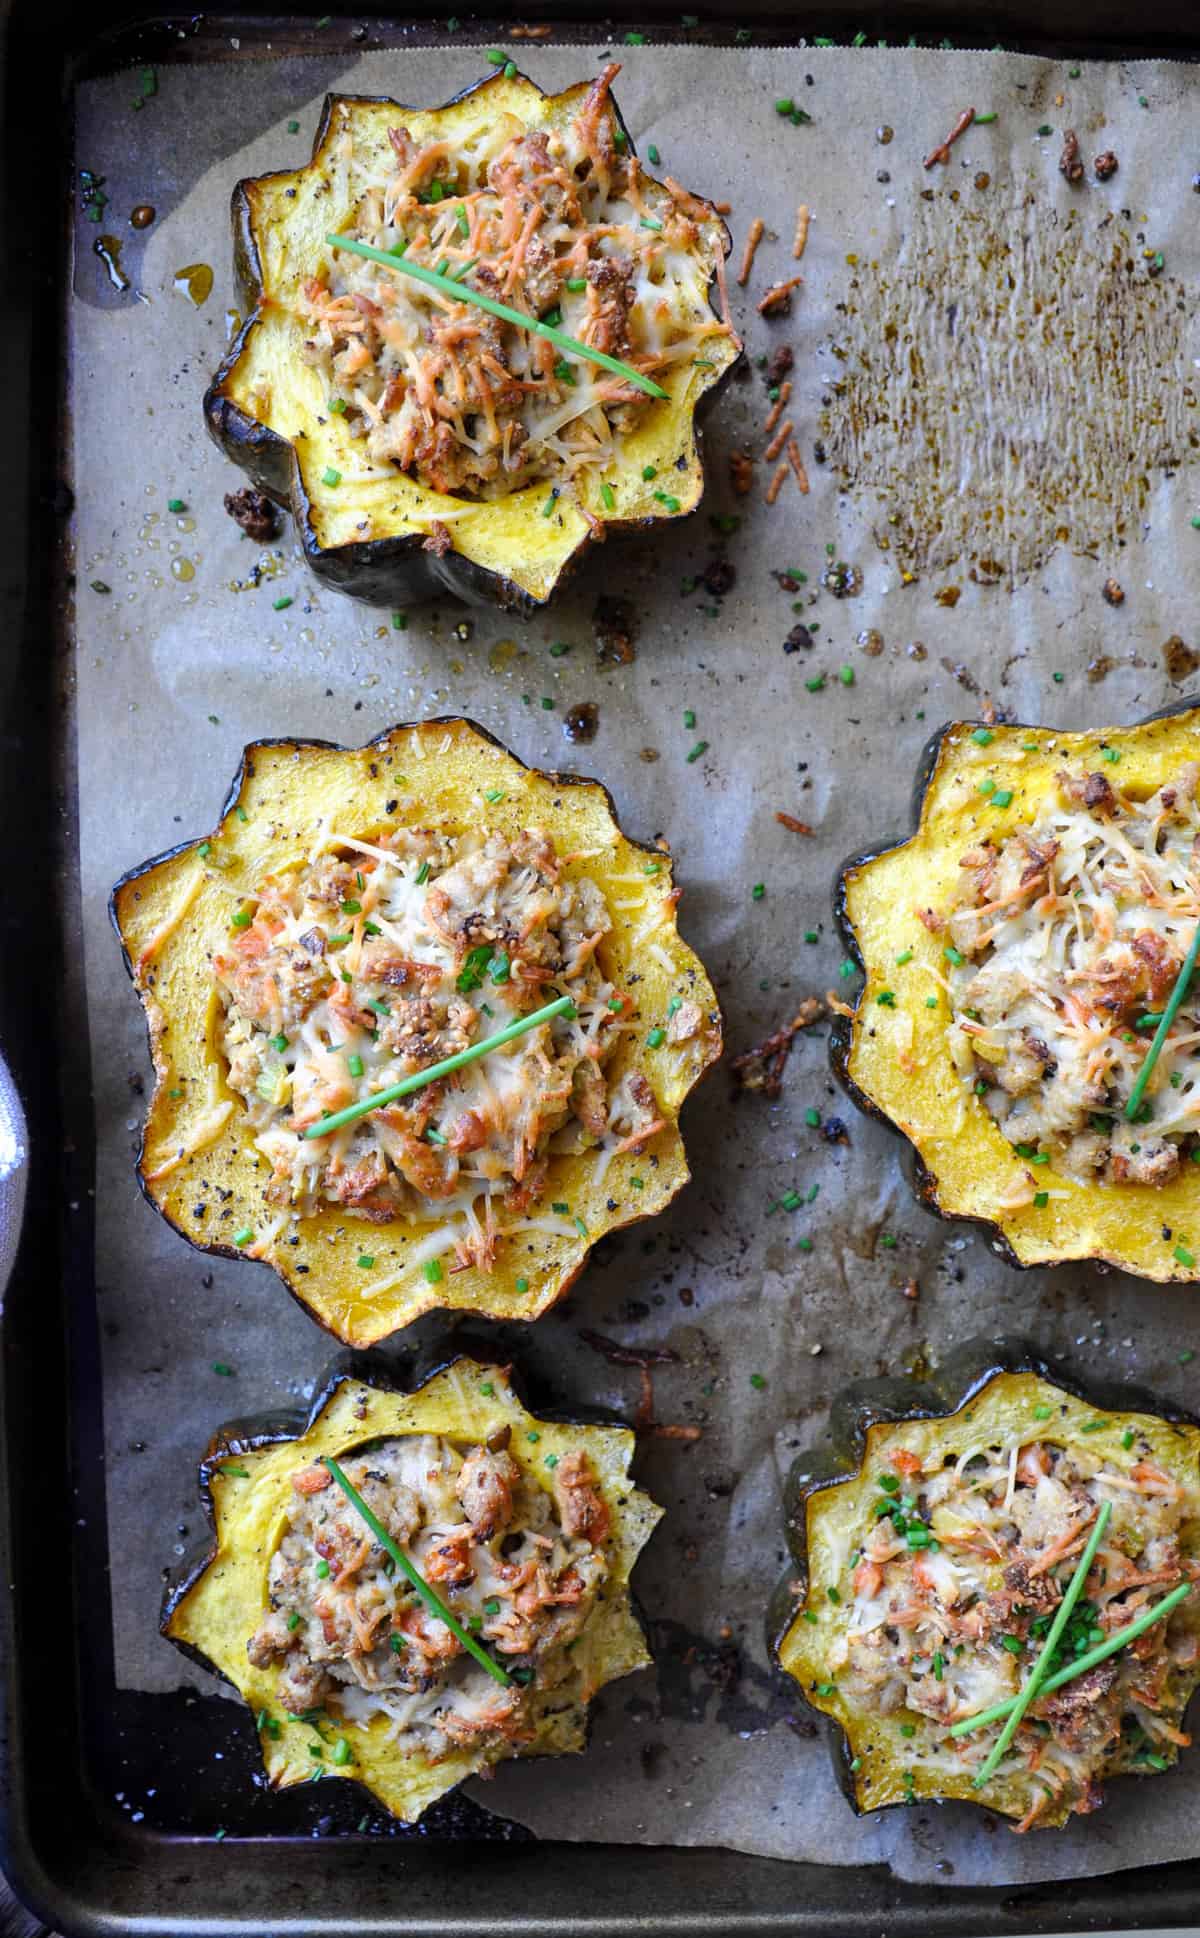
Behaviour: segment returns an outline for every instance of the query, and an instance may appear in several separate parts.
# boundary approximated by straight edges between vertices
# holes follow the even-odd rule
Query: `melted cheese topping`
[[[962,857],[964,888],[945,925],[960,961],[950,971],[952,1056],[965,1082],[978,1092],[1021,1156],[1046,1159],[1081,1182],[1161,1184],[1200,1152],[1200,987],[1186,997],[1163,1045],[1135,1124],[1122,1115],[1200,918],[1196,767],[1190,766],[1146,801],[1121,794],[1115,764],[1102,774],[1059,777],[1060,803],[999,844],[985,842]]]
[[[438,1221],[418,1264],[455,1246],[461,1260],[491,1269],[500,1237],[496,1208],[523,1220],[542,1195],[553,1155],[594,1149],[608,1156],[661,1128],[651,1087],[637,1070],[610,1086],[604,1070],[623,1028],[628,999],[608,980],[596,953],[612,924],[602,892],[589,876],[564,877],[552,840],[536,829],[515,837],[400,829],[369,839],[334,833],[312,861],[263,882],[257,902],[243,906],[211,959],[223,1005],[220,1032],[230,1085],[243,1098],[257,1148],[272,1166],[267,1201],[303,1217],[330,1203],[365,1221]],[[303,1137],[319,1120],[487,1037],[561,993],[571,995],[576,1013],[554,1018],[452,1074],[323,1137]],[[555,1229],[574,1229],[564,1207],[554,1207]]]
[[[676,366],[700,357],[705,339],[730,333],[711,313],[706,294],[715,266],[701,228],[712,212],[676,186],[650,180],[621,140],[607,95],[615,65],[599,77],[575,120],[561,131],[530,130],[511,113],[494,115],[455,147],[441,139],[418,145],[404,126],[389,130],[396,166],[371,180],[355,206],[352,235],[472,286],[661,381]],[[335,252],[330,265],[304,286],[297,303],[310,358],[325,374],[332,400],[376,462],[394,464],[437,492],[496,498],[541,478],[563,485],[585,470],[602,470],[615,460],[617,440],[638,421],[650,399],[628,380],[444,293],[346,252]],[[334,157],[342,166],[368,165],[347,129]]]
[[[443,1437],[424,1434],[388,1440],[343,1462],[345,1473],[391,1536],[466,1629],[479,1638],[513,1679],[507,1689],[474,1660],[448,1626],[431,1613],[322,1465],[300,1469],[292,1476],[293,1504],[268,1568],[268,1609],[246,1648],[256,1667],[278,1662],[277,1699],[285,1710],[319,1726],[323,1717],[365,1725],[382,1714],[395,1738],[433,1763],[457,1746],[496,1747],[511,1755],[530,1737],[539,1695],[560,1686],[567,1700],[580,1696],[571,1649],[586,1626],[608,1574],[609,1517],[586,1455],[575,1451],[556,1463],[551,1493],[518,1466],[505,1433],[487,1447],[458,1448]]]
[[[1047,1428],[1047,1439],[975,1446],[925,1457],[893,1445],[870,1523],[851,1562],[852,1609],[828,1667],[842,1699],[856,1709],[900,1719],[904,1760],[958,1779],[981,1766],[1000,1734],[1001,1722],[957,1739],[947,1734],[951,1724],[1017,1694],[1027,1680],[1102,1502],[1112,1504],[1111,1521],[1048,1673],[1127,1623],[1182,1580],[1195,1580],[1200,1570],[1193,1558],[1200,1531],[1200,1492],[1166,1473],[1134,1443],[1128,1468],[1119,1468],[1083,1444],[1058,1445]],[[1016,1779],[1028,1791],[1027,1829],[1055,1799],[1082,1813],[1097,1807],[1099,1779],[1122,1769],[1160,1769],[1188,1739],[1177,1727],[1192,1682],[1180,1688],[1175,1678],[1195,1661],[1197,1644],[1186,1603],[1127,1649],[1031,1705],[993,1781]]]

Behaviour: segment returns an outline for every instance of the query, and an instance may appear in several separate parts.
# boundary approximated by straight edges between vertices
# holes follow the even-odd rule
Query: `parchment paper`
[[[668,834],[681,860],[683,928],[718,980],[735,1053],[788,1019],[803,996],[841,986],[828,885],[847,851],[902,833],[919,749],[933,726],[986,705],[1062,728],[1134,719],[1174,696],[1161,648],[1171,634],[1198,646],[1197,474],[1186,467],[1195,361],[1197,70],[1072,64],[971,53],[623,48],[619,98],[639,147],[687,185],[733,204],[734,272],[751,215],[768,224],[749,292],[734,291],[752,361],[785,341],[797,353],[791,406],[813,490],[731,491],[729,450],[762,447],[763,375],[727,384],[707,434],[712,493],[693,522],[596,555],[551,613],[528,626],[447,603],[410,612],[407,629],[315,585],[286,532],[257,587],[246,583],[260,554],[220,509],[241,479],[203,436],[199,396],[222,350],[231,289],[226,205],[234,180],[305,156],[325,87],[438,102],[479,76],[483,54],[458,46],[334,63],[270,60],[159,70],[159,94],[134,114],[129,75],[87,82],[79,95],[79,164],[104,173],[132,291],[112,291],[81,220],[70,336],[78,558],[78,714],[87,969],[98,1124],[98,1250],[117,1678],[138,1689],[208,1686],[155,1632],[160,1568],[197,1536],[194,1461],[218,1420],[306,1393],[329,1346],[266,1270],[191,1253],[138,1198],[131,1163],[147,1065],[142,1024],[105,917],[108,886],[131,863],[212,824],[244,740],[293,732],[358,743],[394,721],[461,707],[538,765],[574,765],[607,781],[632,832]],[[777,1483],[794,1450],[822,1432],[829,1395],[846,1382],[998,1326],[1024,1330],[1107,1374],[1131,1374],[1186,1402],[1196,1395],[1176,1356],[1200,1331],[1194,1297],[1088,1271],[1014,1274],[966,1232],[918,1212],[901,1176],[899,1144],[834,1093],[820,1030],[798,1038],[780,1104],[733,1097],[720,1070],[686,1112],[696,1180],[665,1221],[620,1239],[522,1349],[567,1397],[633,1408],[637,1384],[579,1344],[578,1326],[679,1351],[655,1380],[657,1418],[703,1425],[699,1445],[649,1441],[642,1476],[669,1513],[638,1573],[660,1669],[606,1692],[586,1759],[503,1769],[482,1795],[490,1806],[552,1836],[705,1845],[838,1863],[888,1862],[904,1877],[975,1883],[1071,1876],[1200,1852],[1200,1758],[1149,1784],[1118,1785],[1105,1811],[1059,1834],[1016,1839],[977,1812],[925,1808],[855,1822],[794,1694],[767,1673],[762,1609],[784,1559]],[[911,332],[930,386],[949,383],[957,301],[977,340],[1000,305],[962,255],[981,211],[1010,253],[1010,345],[975,346],[945,502],[988,487],[980,424],[999,440],[1013,493],[1044,491],[1030,571],[997,545],[927,569],[918,556],[931,486],[909,419],[916,357],[873,399],[864,369],[890,315]],[[842,488],[814,445],[871,474],[871,449],[853,451],[833,385],[851,382],[859,445],[879,450],[898,421],[900,480]],[[636,663],[615,669],[596,662],[590,613],[600,591],[629,597],[639,619]],[[770,281],[788,274],[798,201],[813,209],[803,288],[790,321],[764,322],[753,306]],[[514,57],[548,88],[594,72],[602,51],[513,44]],[[719,550],[708,514],[741,517],[724,549],[738,573],[727,598],[680,590]],[[945,169],[920,165],[968,102],[998,118],[957,143]],[[564,708],[587,699],[601,709],[595,743],[576,751],[563,739]],[[1055,167],[1065,125],[1079,132],[1090,180],[1072,189]],[[172,288],[180,267],[213,265],[214,292],[199,309]],[[1040,312],[1031,261],[1055,322],[1022,366],[1014,342]],[[819,590],[823,570],[842,561],[862,576],[856,597]],[[808,574],[799,615],[770,574],[785,566]],[[1109,265],[1100,312],[1097,266],[1119,231],[1126,282]],[[1120,172],[1103,188],[1089,175],[1097,149],[1116,149]],[[1124,357],[1088,355],[1117,315]],[[811,649],[783,650],[798,618],[815,628]],[[784,94],[813,116],[799,128],[774,112]],[[126,220],[142,200],[159,212],[142,236]],[[1055,455],[1055,488],[1037,477],[1037,448]],[[798,1213],[767,1212],[793,1186],[806,1200]],[[1110,573],[1124,585],[1119,608],[1100,598]],[[777,809],[812,825],[811,838],[785,830]]]

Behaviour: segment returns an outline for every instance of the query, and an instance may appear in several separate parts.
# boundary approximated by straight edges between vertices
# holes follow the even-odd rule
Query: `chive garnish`
[[[304,1139],[321,1137],[441,1078],[559,1015],[574,1014],[574,1005],[570,996],[563,996],[523,1017],[518,1018],[500,1030],[454,1054],[320,1120],[302,1133]]]
[[[1105,1640],[1078,1656],[1064,1668],[1047,1677],[1041,1684],[1040,1693],[1050,1694],[1120,1651],[1171,1612],[1192,1592],[1193,1583],[1183,1582],[1156,1604],[1146,1609],[1126,1627],[1116,1631]],[[1008,1714],[1022,1700],[1023,1693],[949,1726],[949,1735],[955,1737],[978,1730]]]
[[[1128,1121],[1134,1121],[1140,1108],[1144,1092],[1160,1054],[1168,1032],[1181,1005],[1200,953],[1200,924],[1198,924],[1177,979],[1166,1004],[1153,1039],[1132,1090],[1124,1114]]]
[[[509,323],[552,341],[557,347],[613,372],[654,398],[667,400],[669,393],[630,365],[590,346],[551,325],[487,296],[470,285],[457,282],[426,267],[346,236],[326,235],[325,240],[329,248],[349,251],[397,272],[411,277],[460,301],[467,301]]]
[[[495,1680],[508,1687],[512,1681],[509,1674],[474,1638],[459,1621],[384,1528],[332,1456],[324,1456],[324,1464],[370,1531],[404,1574],[431,1614],[449,1628],[463,1646]]]
[[[973,1789],[982,1788],[992,1776],[1007,1750],[1027,1710],[1040,1691],[1050,1661],[1078,1600],[1112,1513],[1111,1503],[1106,1501],[1100,1507],[1090,1535],[1045,1638],[1042,1648],[1022,1689],[1014,1699],[999,1737],[973,1780]],[[964,1726],[951,1725],[951,1734],[957,1728],[979,1728],[980,1718],[969,1718]]]

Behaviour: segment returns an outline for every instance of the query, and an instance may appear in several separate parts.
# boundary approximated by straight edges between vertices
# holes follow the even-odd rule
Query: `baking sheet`
[[[203,435],[200,393],[223,348],[232,293],[226,206],[234,180],[305,156],[325,88],[440,101],[487,71],[482,52],[454,46],[335,61],[287,58],[158,69],[157,92],[135,111],[129,74],[86,81],[78,93],[78,164],[104,175],[128,290],[115,289],[81,218],[69,331],[78,579],[77,703],[86,953],[99,1150],[96,1184],[115,1660],[122,1687],[214,1687],[156,1635],[160,1574],[199,1534],[194,1462],[214,1423],[304,1394],[331,1348],[266,1270],[191,1253],[140,1201],[131,1172],[147,1064],[142,1026],[105,915],[108,886],[132,862],[211,825],[244,740],[286,733],[360,742],[397,720],[461,708],[538,765],[575,766],[606,781],[631,832],[670,835],[685,888],[680,923],[718,982],[734,1053],[788,1019],[804,996],[840,986],[828,885],[849,850],[905,831],[913,769],[931,728],[986,706],[1062,728],[1134,719],[1178,695],[1200,605],[1197,474],[1187,466],[1196,363],[1195,70],[947,53],[622,47],[618,98],[637,144],[688,186],[733,203],[734,270],[752,214],[768,226],[749,291],[733,293],[752,362],[708,420],[711,493],[694,521],[594,556],[549,615],[527,624],[445,603],[410,611],[406,627],[316,586],[286,533],[265,551],[239,535],[220,503],[242,480]],[[727,1070],[710,1077],[684,1117],[696,1180],[666,1219],[609,1243],[564,1306],[519,1342],[565,1396],[633,1409],[637,1386],[580,1342],[579,1327],[679,1352],[655,1380],[658,1419],[702,1425],[700,1443],[649,1442],[642,1477],[669,1513],[638,1573],[660,1667],[604,1693],[586,1759],[506,1768],[480,1793],[489,1806],[553,1837],[725,1846],[824,1863],[886,1862],[910,1879],[994,1884],[1098,1872],[1197,1852],[1197,1766],[1116,1790],[1106,1811],[1054,1836],[1021,1838],[961,1807],[853,1820],[797,1699],[766,1670],[761,1613],[784,1558],[777,1483],[794,1450],[822,1432],[828,1396],[847,1381],[1002,1326],[1194,1402],[1177,1355],[1199,1329],[1191,1297],[1092,1272],[1014,1274],[968,1232],[930,1220],[909,1198],[895,1141],[834,1092],[820,1030],[798,1037],[781,1102],[732,1097]],[[796,351],[791,404],[813,491],[732,493],[728,452],[762,448],[766,393],[754,360],[784,342]],[[912,331],[955,464],[940,480],[918,458],[911,377],[880,358],[875,318]],[[986,493],[998,469],[1021,512],[1019,545],[984,547],[946,514],[965,490]],[[637,612],[637,659],[617,668],[597,659],[591,613],[600,592],[622,594]],[[1113,182],[1071,189],[1055,167],[1065,125],[1120,156]],[[768,324],[753,307],[768,283],[789,273],[797,202],[814,212],[794,315]],[[512,44],[512,56],[547,89],[593,72],[604,50]],[[945,169],[920,165],[969,101],[998,118],[959,140]],[[987,356],[988,307],[1011,332],[1043,331],[1030,355]],[[722,550],[738,571],[728,596],[681,590]],[[576,749],[563,736],[566,707],[598,703],[596,740]],[[176,285],[180,269],[212,266],[213,293],[198,307]],[[972,349],[968,394],[949,352],[960,315]],[[837,598],[820,580],[837,563],[852,566],[853,597]],[[1014,269],[992,287],[976,271],[990,249]],[[785,566],[807,574],[798,604],[771,576]],[[1122,356],[1088,354],[1117,317]],[[774,112],[784,94],[813,116],[798,128]],[[793,1187],[805,1202],[791,1215],[767,1208]],[[128,212],[145,201],[157,220],[134,232]],[[1116,608],[1100,597],[1110,574],[1126,593]],[[786,831],[777,809],[812,826],[811,837]],[[1122,437],[1126,466],[1095,450]],[[897,453],[912,488],[886,483]],[[801,619],[814,643],[783,648]],[[723,540],[708,515],[742,520]]]

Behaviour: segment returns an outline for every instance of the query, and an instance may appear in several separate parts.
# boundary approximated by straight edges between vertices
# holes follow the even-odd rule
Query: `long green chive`
[[[1132,1090],[1124,1114],[1128,1121],[1134,1121],[1140,1108],[1145,1089],[1160,1054],[1167,1035],[1182,1002],[1200,954],[1200,923],[1198,923],[1188,951]]]
[[[331,249],[347,250],[486,310],[504,321],[550,340],[557,346],[619,375],[653,398],[668,399],[668,392],[628,364],[584,343],[555,327],[487,296],[470,285],[455,282],[425,267],[347,236],[326,235],[325,242]]]
[[[1146,1610],[1125,1627],[1113,1633],[1103,1642],[1082,1653],[1064,1668],[1045,1678],[1040,1687],[1040,1694],[1050,1694],[1123,1649],[1156,1623],[1171,1613],[1193,1590],[1194,1584],[1184,1581],[1159,1602]],[[973,1732],[998,1720],[1022,1701],[1023,1692],[950,1726],[949,1734],[954,1737]]]
[[[441,1078],[557,1016],[574,1012],[574,1005],[570,996],[564,996],[514,1021],[495,1033],[446,1058],[320,1120],[301,1134],[305,1138],[321,1137]],[[388,1013],[384,1005],[381,1013]]]
[[[384,1528],[332,1456],[324,1456],[324,1464],[375,1538],[395,1562],[432,1615],[450,1629],[462,1645],[493,1678],[505,1686],[510,1686],[511,1679],[508,1673],[475,1639],[459,1621]]]
[[[973,1780],[973,1788],[980,1789],[988,1782],[1005,1754],[1027,1710],[1038,1694],[1045,1679],[1049,1663],[1082,1591],[1097,1550],[1111,1517],[1111,1503],[1106,1501],[1101,1504],[1088,1540],[1045,1638],[1042,1648],[1022,1689],[1015,1698],[999,1737]],[[978,1717],[967,1720],[967,1727],[979,1727]]]

